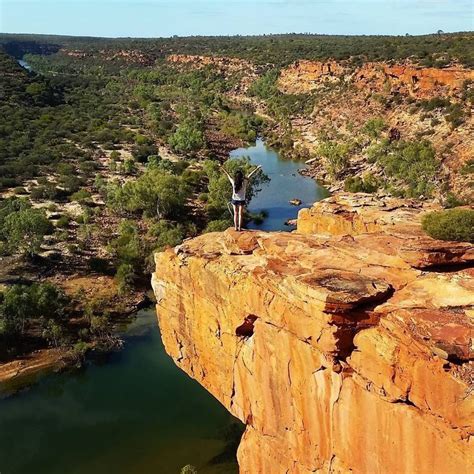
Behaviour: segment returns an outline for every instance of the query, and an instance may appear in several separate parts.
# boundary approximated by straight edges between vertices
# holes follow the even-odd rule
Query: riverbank
[[[123,340],[120,335],[124,324],[128,323],[140,309],[151,303],[146,288],[136,288],[131,292],[125,295],[118,295],[117,286],[113,277],[101,275],[72,275],[57,275],[46,280],[61,289],[71,302],[71,306],[68,310],[68,332],[72,339],[70,343],[56,347],[38,346],[32,346],[30,351],[23,351],[15,357],[0,364],[0,398],[11,395],[37,382],[43,377],[56,372],[81,367],[90,354],[104,354],[122,348]],[[89,325],[87,313],[91,311],[108,314],[107,327],[97,333],[89,333],[86,340],[80,336],[81,330]]]

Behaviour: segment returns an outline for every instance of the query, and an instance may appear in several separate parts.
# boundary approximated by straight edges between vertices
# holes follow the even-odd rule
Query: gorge
[[[434,206],[388,197],[341,193],[300,211],[296,233],[267,233],[259,231],[212,233],[187,241],[173,250],[157,254],[152,283],[157,300],[157,312],[165,348],[177,364],[221,401],[247,427],[238,451],[240,473],[380,472],[391,473],[451,473],[472,471],[473,368],[472,323],[474,300],[473,245],[433,240],[422,233],[419,218]]]

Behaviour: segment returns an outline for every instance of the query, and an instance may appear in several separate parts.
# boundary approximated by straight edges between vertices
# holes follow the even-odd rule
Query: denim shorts
[[[238,206],[244,206],[246,205],[246,201],[244,200],[234,200],[233,198],[232,203],[233,205]]]

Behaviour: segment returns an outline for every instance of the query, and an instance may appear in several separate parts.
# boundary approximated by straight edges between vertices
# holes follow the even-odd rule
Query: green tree
[[[37,253],[40,249],[45,235],[52,231],[52,227],[43,210],[27,208],[10,214],[4,219],[3,234],[7,241],[9,247],[12,252],[19,252],[31,256]]]
[[[113,185],[109,187],[107,195],[107,201],[110,207],[119,212],[141,212],[150,217],[158,215],[162,217],[170,217],[175,219],[184,213],[186,201],[190,194],[190,188],[180,177],[168,174],[159,169],[152,167],[136,180],[129,181],[123,185]]]
[[[205,146],[205,141],[203,132],[198,126],[190,121],[186,121],[179,125],[176,131],[169,139],[169,143],[173,150],[182,153],[188,153],[195,152],[201,149]]]
[[[339,143],[331,141],[325,141],[318,147],[318,153],[326,159],[327,168],[332,178],[335,179],[339,177],[347,168],[349,161],[349,153],[351,149],[350,145],[345,143]]]

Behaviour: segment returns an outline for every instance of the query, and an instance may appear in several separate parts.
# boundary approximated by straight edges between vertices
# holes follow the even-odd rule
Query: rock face
[[[282,71],[279,80],[279,87],[283,92],[295,94],[307,93],[320,87],[323,82],[342,80],[354,83],[356,87],[380,92],[386,88],[418,98],[431,98],[440,95],[452,95],[460,91],[465,81],[474,80],[474,71],[454,67],[441,69],[437,68],[424,68],[401,64],[392,66],[384,63],[367,63],[356,69],[351,68],[343,63],[300,60],[289,66]]]
[[[472,347],[474,304],[474,252],[471,244],[440,242],[422,236],[418,219],[425,209],[409,202],[385,198],[377,200],[368,195],[339,195],[316,204],[312,209],[300,211],[297,233],[234,232],[212,233],[191,240],[176,248],[156,255],[156,270],[151,281],[157,298],[158,317],[165,348],[179,366],[215,396],[247,426],[238,453],[240,472],[249,474],[312,473],[456,473],[473,471],[473,355]]]
[[[280,77],[278,83],[279,87],[283,92],[299,94],[309,92],[315,89],[322,80],[337,80],[350,71],[340,63],[334,61],[324,62],[305,60],[299,60],[281,71]]]

